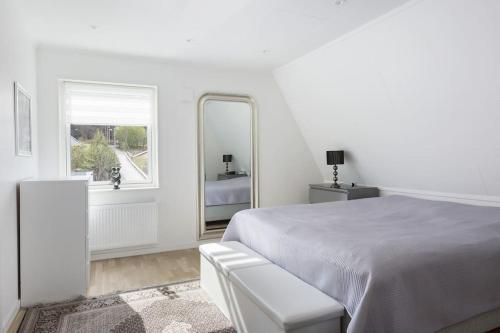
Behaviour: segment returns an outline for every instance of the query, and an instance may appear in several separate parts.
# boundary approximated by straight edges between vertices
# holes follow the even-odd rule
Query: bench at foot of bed
[[[313,333],[341,333],[341,318],[344,313],[344,307],[333,299],[284,270],[277,266],[239,242],[217,243],[205,244],[200,246],[201,259],[201,286],[212,298],[214,302],[231,321],[239,333],[272,333],[276,332]]]

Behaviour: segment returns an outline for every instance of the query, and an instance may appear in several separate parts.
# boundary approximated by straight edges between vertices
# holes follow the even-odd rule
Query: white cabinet
[[[90,257],[88,238],[88,180],[63,179],[61,180],[27,180],[20,183],[20,248],[21,306],[29,306],[37,303],[54,302],[71,299],[79,296],[86,295],[89,277]]]

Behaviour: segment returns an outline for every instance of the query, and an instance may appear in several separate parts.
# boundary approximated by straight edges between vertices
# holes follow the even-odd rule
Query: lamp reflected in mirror
[[[233,162],[232,161],[232,155],[230,154],[224,154],[223,157],[223,162],[226,163],[226,175],[229,174],[229,163]]]

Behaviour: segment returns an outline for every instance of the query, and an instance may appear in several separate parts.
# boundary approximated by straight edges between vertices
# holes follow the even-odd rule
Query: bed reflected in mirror
[[[199,128],[198,132],[199,168],[199,239],[220,237],[234,214],[242,210],[256,207],[255,173],[254,120],[254,104],[250,97],[243,96],[221,95],[209,94],[202,97],[199,104]]]

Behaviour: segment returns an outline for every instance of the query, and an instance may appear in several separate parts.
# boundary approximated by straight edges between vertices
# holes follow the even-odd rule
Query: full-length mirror
[[[247,96],[216,94],[206,94],[200,98],[198,108],[198,143],[199,197],[198,203],[199,239],[216,238],[221,236],[233,215],[242,210],[257,207],[258,203],[257,195],[256,144],[255,104],[251,98]]]

